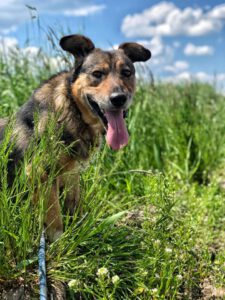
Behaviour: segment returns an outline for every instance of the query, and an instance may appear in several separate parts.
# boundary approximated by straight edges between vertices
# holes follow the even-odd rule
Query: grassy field
[[[97,154],[88,167],[82,174],[81,186],[82,194],[82,208],[78,208],[77,212],[73,219],[64,214],[65,232],[61,238],[54,243],[47,245],[47,273],[49,285],[57,280],[67,283],[67,299],[225,299],[224,283],[225,279],[225,200],[225,98],[217,93],[212,86],[197,83],[176,85],[145,83],[138,82],[133,108],[129,112],[128,123],[131,136],[129,146],[119,152],[114,152],[103,145],[101,153]],[[61,147],[52,123],[40,144],[34,143],[29,151],[12,188],[8,189],[6,166],[11,149],[7,147],[10,136],[10,126],[4,141],[0,146],[0,180],[2,188],[0,192],[0,298],[12,287],[25,286],[25,295],[32,294],[31,299],[38,299],[38,285],[37,256],[40,236],[43,225],[44,206],[49,187],[55,176],[55,160]],[[34,89],[55,70],[41,52],[31,61],[28,56],[16,51],[0,58],[0,117],[12,115],[29,97]],[[52,170],[49,180],[44,184],[40,183],[40,168],[43,164]],[[32,194],[38,186],[42,197],[38,207],[33,205]],[[28,180],[25,168],[33,156],[33,176]],[[61,196],[62,206],[65,196],[65,191]]]

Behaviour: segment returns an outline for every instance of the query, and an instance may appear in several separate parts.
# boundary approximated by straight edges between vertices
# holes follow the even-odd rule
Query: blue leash
[[[44,231],[43,229],[40,241],[39,253],[38,254],[39,272],[39,277],[40,295],[40,300],[47,300],[47,288],[46,275],[46,271],[45,254],[45,240]]]

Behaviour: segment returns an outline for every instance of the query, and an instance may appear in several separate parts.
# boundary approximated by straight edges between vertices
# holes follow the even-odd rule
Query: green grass
[[[49,283],[57,279],[68,283],[67,299],[198,299],[204,296],[203,283],[207,281],[214,287],[214,294],[224,285],[225,269],[224,233],[225,217],[224,190],[220,188],[220,182],[223,178],[225,142],[225,98],[217,93],[213,87],[198,83],[176,85],[166,84],[151,85],[139,83],[133,106],[129,113],[128,123],[131,136],[129,146],[123,150],[115,153],[103,145],[101,153],[97,153],[87,169],[82,173],[81,188],[82,208],[78,208],[73,220],[64,214],[65,234],[54,243],[47,245],[47,274]],[[12,188],[8,189],[7,182],[6,165],[11,148],[7,148],[11,130],[9,126],[4,142],[0,147],[0,180],[2,188],[0,192],[0,291],[25,282],[34,299],[38,299],[37,255],[40,236],[43,227],[44,209],[49,188],[56,175],[55,168],[55,159],[62,148],[54,131],[53,121],[39,144],[34,140]],[[15,112],[29,97],[35,88],[54,71],[44,58],[44,54],[40,52],[38,58],[30,64],[27,57],[12,54],[8,60],[0,58],[0,100],[0,116],[8,116]],[[44,184],[39,181],[43,165],[49,167],[51,171],[48,181]],[[37,187],[40,189],[40,203],[35,206],[32,201],[32,195]],[[32,158],[33,164],[32,175],[29,179],[26,174],[26,167]],[[65,197],[64,192],[61,196],[62,207]]]

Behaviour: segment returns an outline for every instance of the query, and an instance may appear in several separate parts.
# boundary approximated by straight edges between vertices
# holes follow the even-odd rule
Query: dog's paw
[[[47,235],[48,239],[50,242],[50,243],[54,242],[62,236],[63,232],[63,230],[58,230],[60,229],[56,230],[50,230],[48,227],[47,231]]]
[[[56,241],[58,239],[62,236],[63,232],[62,230],[58,230],[56,231],[52,234],[51,241],[52,242]]]

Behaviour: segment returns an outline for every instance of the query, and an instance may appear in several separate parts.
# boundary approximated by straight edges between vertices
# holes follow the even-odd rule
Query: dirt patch
[[[225,288],[223,287],[216,287],[212,284],[212,280],[209,278],[204,280],[201,287],[202,287],[202,300],[220,299],[225,299]]]
[[[34,300],[39,299],[38,295],[34,295],[33,291],[32,291],[30,286],[24,284],[18,285],[14,284],[10,287],[1,287],[0,290],[0,299],[3,300]]]
[[[3,300],[38,300],[40,296],[39,295],[39,289],[38,285],[34,288],[27,284],[21,283],[17,281],[9,281],[4,283],[4,286],[0,284],[0,299]],[[53,282],[49,282],[48,285],[48,299],[57,300],[66,300],[66,285],[63,283],[59,281],[55,281]]]

